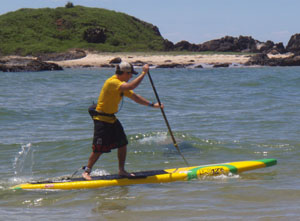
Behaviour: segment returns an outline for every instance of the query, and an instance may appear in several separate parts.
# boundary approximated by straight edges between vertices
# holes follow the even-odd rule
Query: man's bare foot
[[[123,177],[133,177],[136,175],[132,173],[128,173],[127,171],[123,170],[124,171],[119,171],[119,175]]]
[[[92,179],[89,173],[85,172],[84,173],[83,171],[82,176],[85,180],[92,180]]]

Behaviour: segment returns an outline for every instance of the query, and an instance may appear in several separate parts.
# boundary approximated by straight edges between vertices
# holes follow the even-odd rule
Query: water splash
[[[130,141],[132,142],[136,141],[141,144],[145,144],[160,143],[172,142],[168,137],[168,136],[167,132],[151,132],[153,133],[137,134],[129,136]]]
[[[234,179],[236,179],[240,178],[240,175],[239,174],[235,174],[229,173],[230,174],[225,175],[227,174],[223,174],[216,176],[214,176],[213,179],[218,180]]]
[[[160,132],[162,133],[158,133],[153,136],[145,136],[139,141],[141,144],[162,143],[168,142],[167,139],[168,139],[167,134],[166,132]]]
[[[110,173],[109,173],[105,170],[97,169],[93,171],[92,171],[91,175],[94,176],[101,176],[110,175]]]
[[[18,153],[14,160],[13,165],[14,173],[16,177],[21,176],[27,175],[31,175],[32,177],[32,170],[34,162],[33,150],[32,145],[31,143],[27,143],[29,144],[21,145],[21,149]]]
[[[214,176],[202,176],[197,179],[202,181],[204,180],[209,181],[215,180],[222,181],[228,181],[232,179],[237,179],[241,178],[239,174],[227,173],[229,174],[222,174]]]

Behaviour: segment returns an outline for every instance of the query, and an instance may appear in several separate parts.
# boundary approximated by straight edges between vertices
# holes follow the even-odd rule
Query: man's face
[[[128,82],[132,77],[132,73],[128,72],[126,72],[124,73],[126,78],[126,82]]]

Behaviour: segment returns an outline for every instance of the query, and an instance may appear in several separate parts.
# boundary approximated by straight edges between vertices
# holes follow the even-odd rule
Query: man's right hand
[[[147,64],[146,63],[143,67],[143,72],[148,73],[149,69],[149,65]]]

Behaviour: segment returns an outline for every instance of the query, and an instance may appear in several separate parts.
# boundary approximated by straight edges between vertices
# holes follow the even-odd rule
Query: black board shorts
[[[125,133],[123,128],[121,124],[117,119],[115,123],[109,123],[101,121],[95,120],[94,121],[94,132],[93,143],[92,147],[94,153],[109,153],[113,149],[119,148],[124,146],[128,144],[128,141]]]

